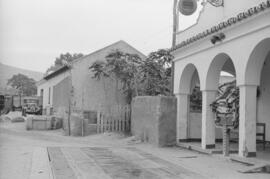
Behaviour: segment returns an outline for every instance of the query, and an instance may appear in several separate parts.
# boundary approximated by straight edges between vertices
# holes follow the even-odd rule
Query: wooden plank
[[[117,126],[116,130],[119,131],[119,120],[116,120],[116,128]]]
[[[99,117],[99,111],[97,114],[97,133],[99,133],[99,120],[100,122]]]
[[[104,127],[103,129],[104,125],[103,123],[104,123],[103,119],[104,121],[103,116],[101,116],[101,125],[100,132],[103,133],[104,131]]]

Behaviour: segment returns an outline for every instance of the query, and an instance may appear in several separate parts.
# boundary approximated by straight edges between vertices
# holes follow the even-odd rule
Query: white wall
[[[70,75],[70,72],[68,71],[66,71],[48,80],[45,80],[39,84],[38,85],[37,89],[38,91],[38,96],[40,96],[40,92],[42,88],[43,90],[43,108],[50,107],[52,107],[53,103],[53,87],[59,83],[64,79]],[[49,99],[49,87],[50,89],[50,100]],[[50,102],[49,104],[49,100]]]
[[[270,43],[270,8],[264,10],[227,27],[214,33],[208,33],[208,35],[195,41],[189,37],[193,37],[209,28],[217,25],[223,21],[235,16],[239,13],[246,11],[251,7],[259,5],[262,2],[266,2],[266,0],[225,0],[225,7],[215,8],[207,5],[201,15],[198,24],[183,32],[178,34],[177,39],[178,44],[184,40],[190,40],[180,48],[175,49],[172,54],[174,57],[175,66],[174,85],[174,94],[178,95],[186,88],[187,83],[180,84],[182,76],[186,68],[192,66],[197,69],[200,80],[201,90],[212,91],[217,89],[217,82],[215,78],[219,76],[225,59],[224,56],[230,58],[235,68],[237,85],[241,87],[240,116],[240,121],[239,155],[244,156],[245,151],[252,153],[256,151],[255,140],[255,127],[256,109],[254,105],[256,101],[255,92],[256,86],[260,84],[260,72],[265,57],[269,51]],[[260,122],[266,122],[268,139],[269,141],[270,133],[269,113],[270,109],[269,98],[270,68],[264,70],[261,84],[262,94],[258,102],[258,115],[257,120]],[[224,33],[225,39],[213,44],[210,39],[218,33]],[[204,105],[204,110],[203,114],[207,114],[207,109]],[[214,124],[211,124],[210,130]],[[186,121],[184,118],[180,120]],[[178,110],[178,113],[182,112]],[[208,130],[207,128],[204,132]]]
[[[90,54],[85,57],[74,62],[72,69],[72,82],[74,95],[73,102],[73,107],[79,110],[95,110],[101,106],[99,105],[108,105],[112,106],[118,103],[121,104],[126,104],[126,101],[122,93],[120,88],[116,89],[115,81],[112,79],[106,79],[105,84],[103,80],[99,81],[92,78],[93,74],[89,68],[95,61],[99,60],[104,61],[106,56],[112,51],[117,49],[124,52],[128,53],[137,54],[143,58],[145,56],[139,52],[135,49],[123,41],[120,41],[116,43]]]
[[[270,141],[270,79],[269,81],[270,73],[270,54],[269,54],[264,66],[262,70],[261,79],[261,83],[260,88],[261,94],[259,98],[258,97],[258,102],[257,121],[266,124],[266,140],[269,141]]]
[[[179,43],[186,39],[191,37],[194,35],[204,31],[205,30],[215,25],[218,25],[221,21],[226,20],[232,17],[237,15],[239,13],[249,9],[250,8],[256,6],[262,2],[264,2],[267,0],[224,0],[224,7],[215,7],[208,3],[207,3],[202,11],[201,16],[199,16],[198,23],[187,29],[183,31],[180,31],[177,36],[177,43]]]

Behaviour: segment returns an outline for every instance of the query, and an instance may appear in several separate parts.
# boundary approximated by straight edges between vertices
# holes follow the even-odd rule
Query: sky
[[[146,55],[151,52],[163,48],[170,48],[172,35],[172,16],[173,0],[0,0],[0,62],[9,65],[31,70],[43,72],[54,63],[55,58],[61,54],[66,52],[87,54],[120,40],[125,41]],[[198,14],[197,12],[195,15],[181,18],[181,27],[186,28],[195,22]]]

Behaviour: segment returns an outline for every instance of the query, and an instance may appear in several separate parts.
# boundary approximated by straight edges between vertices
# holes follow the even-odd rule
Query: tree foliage
[[[16,74],[18,75],[13,75],[12,78],[8,79],[7,85],[9,85],[14,88],[18,90],[21,95],[32,96],[32,95],[36,95],[37,89],[36,85],[36,81],[34,79],[30,78],[25,75],[21,74]]]
[[[139,95],[148,95],[152,96],[159,95],[169,95],[171,90],[171,86],[170,82],[171,76],[171,67],[173,56],[166,50],[159,50],[155,52],[150,53],[148,57],[145,59],[140,58],[137,54],[130,54],[117,50],[108,54],[105,61],[97,61],[93,63],[90,67],[93,73],[93,78],[99,80],[103,77],[115,79],[117,81],[119,80],[122,86],[122,90],[127,96],[129,102],[131,102],[132,97]]]
[[[68,63],[72,62],[74,60],[84,56],[82,53],[77,53],[71,54],[68,52],[65,54],[60,54],[60,56],[55,59],[54,64],[55,65],[53,65],[49,68],[47,69],[46,73],[48,73],[52,71],[55,71],[63,66]]]
[[[172,89],[171,88],[171,69],[173,56],[166,50],[163,49],[150,53],[148,57],[143,62],[140,67],[140,76],[141,78],[140,83],[142,84],[142,88],[141,88],[143,95],[155,96],[158,95],[166,95],[166,96],[170,95]]]
[[[138,67],[142,61],[140,57],[138,55],[125,53],[118,50],[117,50],[108,54],[105,61],[97,61],[93,63],[90,67],[90,68],[94,74],[92,78],[99,80],[103,77],[108,77],[114,80],[116,80],[117,87],[118,89],[118,85],[121,85],[122,90],[124,94],[126,94],[128,102],[129,104],[131,101],[132,96],[133,96],[137,95],[137,91],[138,87],[136,84],[136,76],[138,73]]]
[[[217,126],[221,126],[226,123],[230,125],[234,128],[237,128],[239,124],[239,89],[236,85],[236,81],[232,81],[219,86],[218,91],[218,96],[215,101],[211,104],[212,111],[216,114],[216,118],[215,122]]]

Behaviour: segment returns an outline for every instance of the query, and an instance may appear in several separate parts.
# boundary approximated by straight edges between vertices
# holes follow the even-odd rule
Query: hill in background
[[[36,81],[38,81],[42,79],[43,75],[43,73],[34,71],[28,70],[23,69],[11,66],[0,63],[0,92],[3,92],[4,90],[7,86],[6,83],[7,85],[8,78],[9,80],[12,76],[20,73],[29,77],[29,78],[33,78]]]

